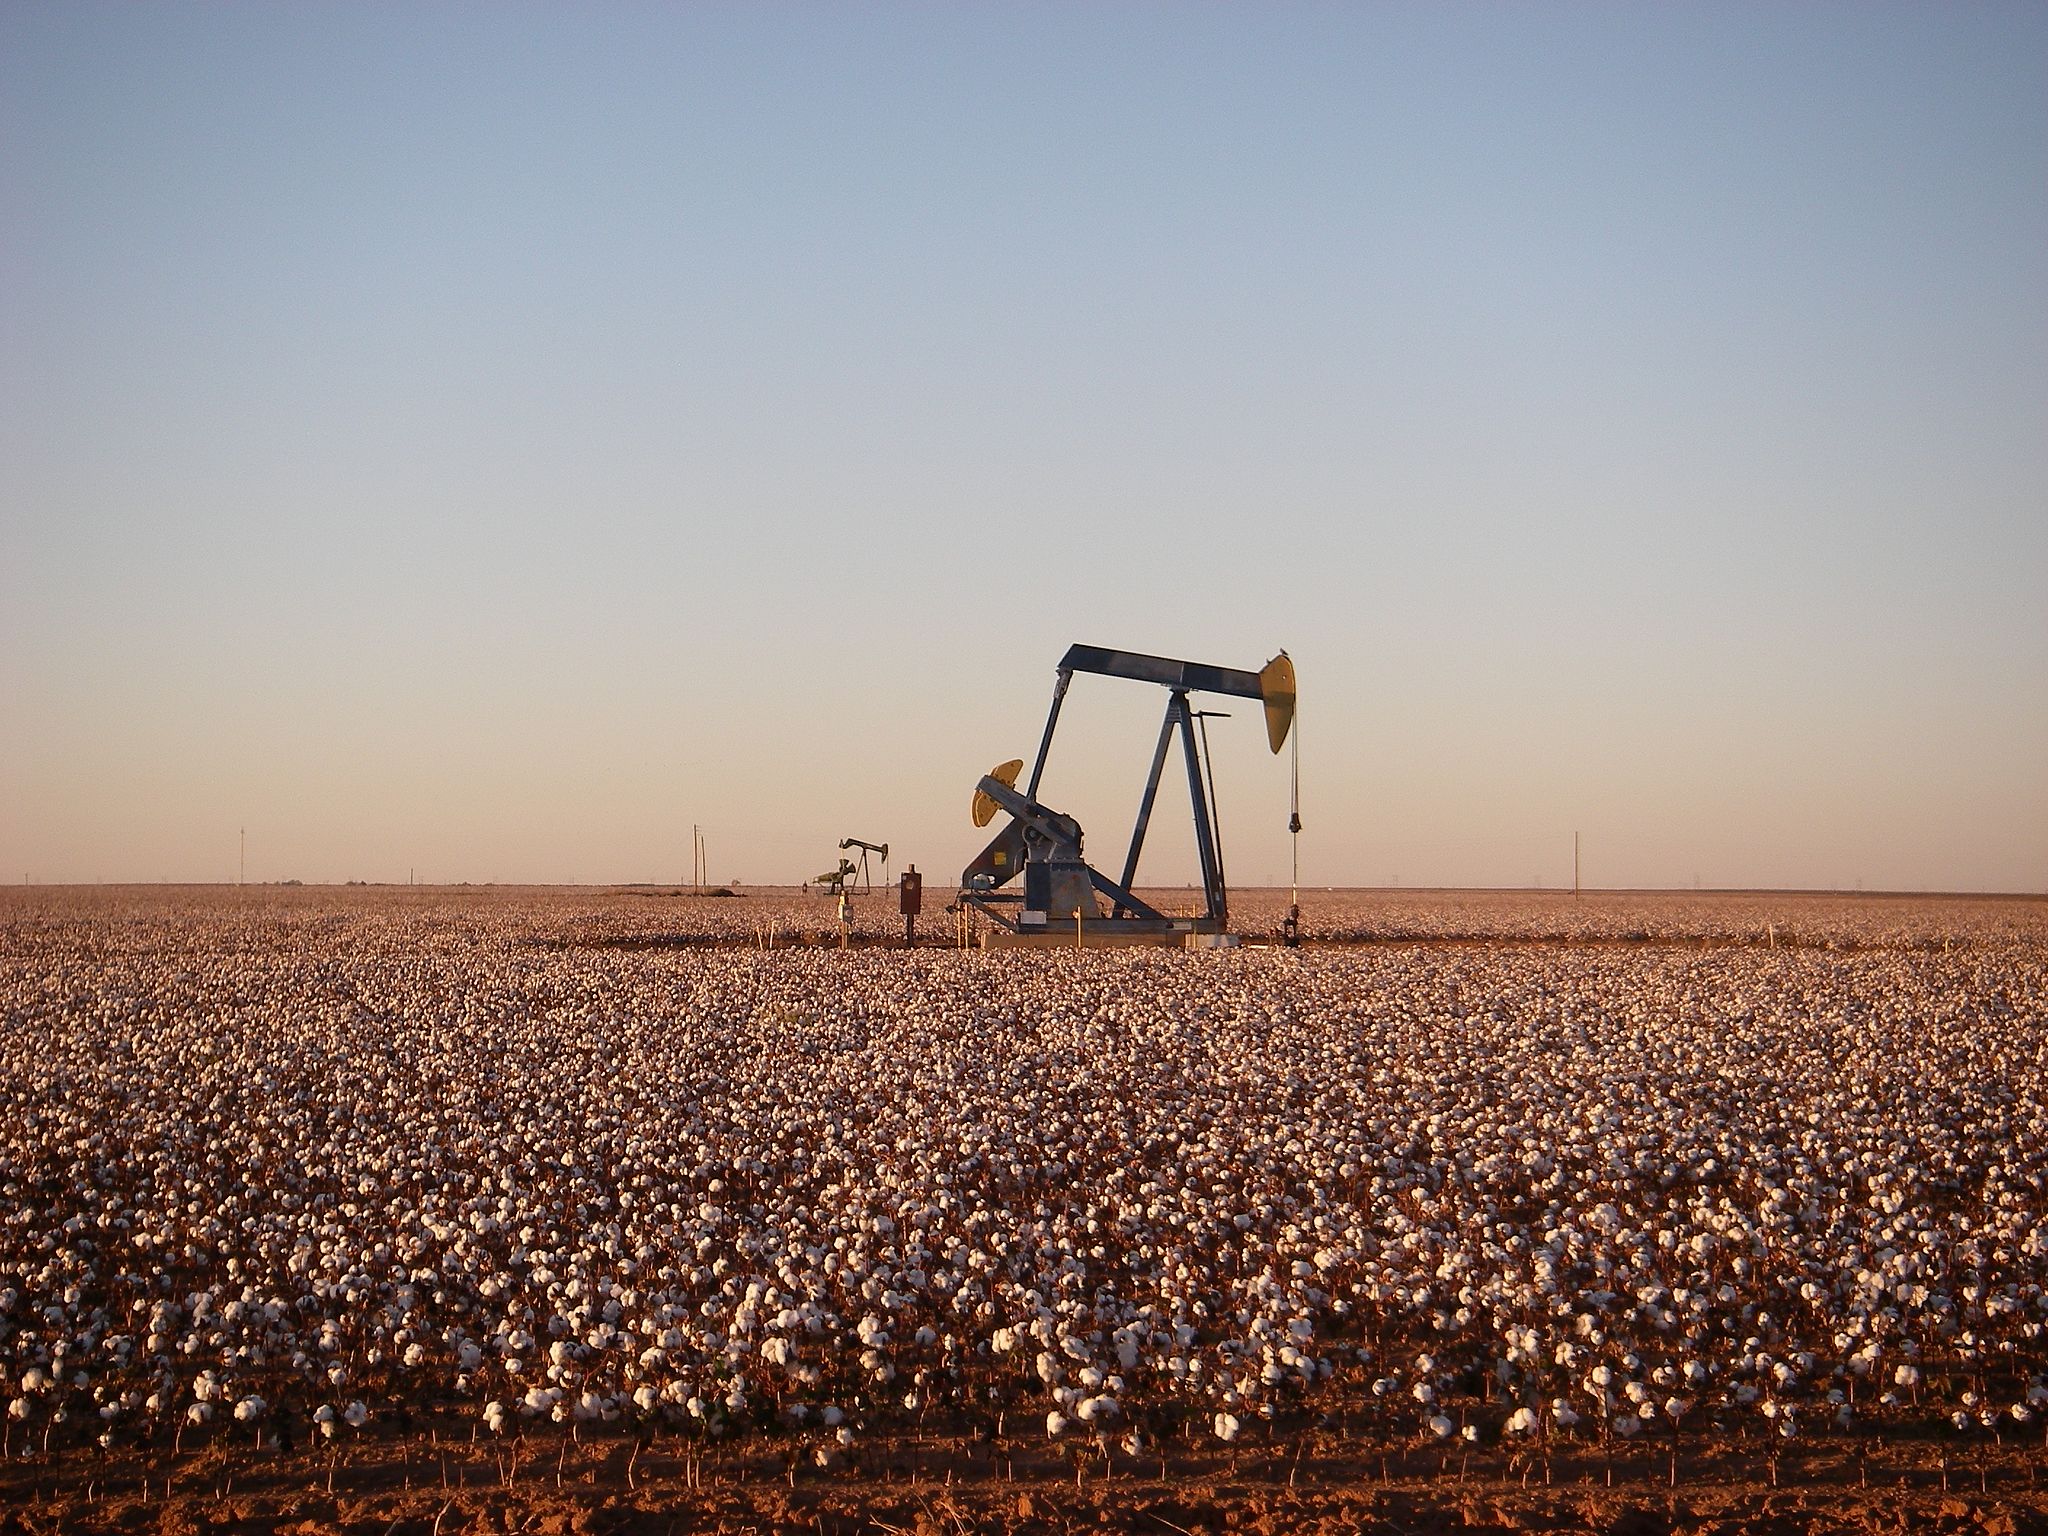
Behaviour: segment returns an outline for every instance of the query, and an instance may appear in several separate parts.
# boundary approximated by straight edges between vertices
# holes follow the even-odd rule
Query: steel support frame
[[[1201,756],[1196,740],[1194,718],[1185,689],[1172,689],[1142,796],[1120,883],[1101,881],[1099,887],[1118,901],[1113,917],[1123,917],[1126,908],[1143,906],[1130,894],[1155,803],[1166,757],[1176,730],[1181,737],[1187,770],[1192,810],[1203,881],[1206,920],[1221,928],[1227,927],[1227,898]]]

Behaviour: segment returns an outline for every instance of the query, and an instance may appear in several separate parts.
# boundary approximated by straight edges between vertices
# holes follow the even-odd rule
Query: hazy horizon
[[[2048,873],[2048,8],[2022,4],[1821,6],[768,7],[77,5],[0,10],[0,882],[234,882],[246,827],[249,880],[608,884],[686,881],[700,824],[716,882],[798,883],[863,836],[944,888],[984,841],[966,814],[976,776],[1036,747],[1059,655],[1075,640],[1255,669],[1284,646],[1300,670],[1304,885],[1569,888],[1574,830],[1588,888],[2043,892]],[[1070,695],[1044,798],[1081,819],[1097,862],[1119,864],[1163,701],[1157,689],[1084,676]],[[1232,883],[1285,884],[1288,775],[1246,708],[1210,731]],[[1182,791],[1169,776],[1141,885],[1191,875]]]

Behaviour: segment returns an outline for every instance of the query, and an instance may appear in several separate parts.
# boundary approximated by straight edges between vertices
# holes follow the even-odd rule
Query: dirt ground
[[[2048,1532],[2048,1482],[2040,1447],[1804,1446],[1772,1461],[1755,1445],[1688,1453],[1675,1465],[1656,1447],[1605,1456],[1584,1447],[1546,1462],[1540,1454],[1318,1444],[1314,1435],[1242,1451],[1079,1459],[932,1439],[866,1451],[855,1461],[823,1472],[772,1450],[718,1450],[673,1439],[503,1442],[425,1437],[291,1451],[220,1443],[200,1451],[17,1457],[0,1468],[0,1532],[236,1532],[454,1536],[458,1533],[674,1533],[944,1536],[983,1531],[1052,1536],[1085,1532],[1268,1536],[1289,1532],[1591,1532],[1651,1536],[1655,1533],[1933,1532],[1993,1536]]]

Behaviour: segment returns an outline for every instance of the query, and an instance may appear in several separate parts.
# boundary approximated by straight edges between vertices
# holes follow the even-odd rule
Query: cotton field
[[[1307,903],[1310,934],[1359,942],[1220,952],[760,947],[763,935],[825,934],[830,903],[788,895],[716,900],[619,892],[11,891],[0,899],[0,1392],[10,1448],[129,1447],[272,1434],[329,1442],[452,1424],[483,1438],[660,1432],[728,1443],[772,1437],[822,1468],[888,1437],[931,1430],[1098,1451],[1265,1443],[1301,1432],[1457,1448],[1706,1438],[2041,1437],[2048,1409],[2048,903],[1334,894]],[[863,936],[901,935],[891,902],[863,905]],[[1244,899],[1242,924],[1256,932],[1278,904]]]

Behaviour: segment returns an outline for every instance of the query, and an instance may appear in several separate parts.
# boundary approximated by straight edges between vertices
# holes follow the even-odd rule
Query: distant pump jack
[[[889,845],[868,842],[849,836],[838,845],[842,854],[834,869],[813,877],[810,883],[835,893],[856,890],[871,893],[874,885],[869,860],[871,853],[881,862],[884,885],[888,883]],[[857,862],[844,857],[845,850],[860,849],[860,857]]]

